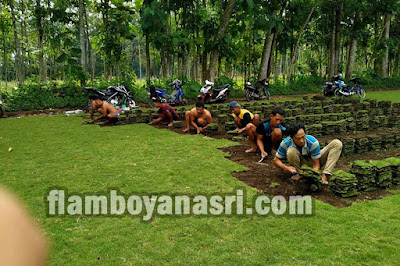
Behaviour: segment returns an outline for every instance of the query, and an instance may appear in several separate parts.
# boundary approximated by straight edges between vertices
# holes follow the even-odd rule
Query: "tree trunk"
[[[29,39],[25,38],[26,27],[25,16],[25,5],[23,0],[20,1],[21,15],[20,19],[21,21],[21,27],[20,31],[21,41],[21,60],[22,66],[21,65],[22,76],[24,80],[26,76],[26,70],[27,58],[26,53],[28,45],[28,40]]]
[[[274,57],[274,52],[277,40],[277,33],[275,33],[274,36],[271,49],[270,52],[270,57],[268,63],[267,77],[270,77],[272,72],[273,61]]]
[[[208,56],[207,51],[204,50],[202,54],[202,60],[201,58],[202,68],[202,82],[203,82],[208,79],[207,67],[208,61]]]
[[[341,35],[341,22],[343,15],[343,4],[340,4],[340,5],[337,11],[336,19],[336,23],[335,42],[335,59],[334,70],[334,74],[338,73],[339,69],[340,58],[340,51],[341,45],[340,47]]]
[[[384,78],[388,77],[389,55],[389,48],[387,42],[389,40],[390,26],[391,15],[389,14],[385,14],[384,19],[384,34],[383,32],[384,40],[385,44],[384,45],[382,60],[381,75],[382,78]]]
[[[79,30],[80,44],[81,56],[80,60],[81,66],[84,72],[88,71],[87,70],[87,64],[86,57],[87,59],[86,50],[86,41],[85,32],[86,34],[85,27],[85,4],[84,0],[79,0]]]
[[[23,83],[22,71],[21,52],[21,47],[18,34],[16,17],[14,9],[14,0],[10,0],[9,3],[11,14],[13,26],[14,34],[14,42],[16,54],[15,55],[15,61],[16,79],[18,83],[19,84]]]
[[[270,56],[273,42],[274,38],[274,31],[272,31],[267,34],[264,44],[264,46],[262,54],[262,58],[260,68],[258,75],[258,80],[261,80],[267,77],[267,73],[268,69]]]
[[[46,75],[47,73],[44,59],[43,46],[44,31],[42,23],[43,18],[42,15],[42,8],[40,4],[40,0],[36,0],[36,25],[38,32],[38,48],[39,52],[38,55],[39,75],[39,80],[41,81],[45,81],[46,79]]]
[[[145,36],[145,45],[146,63],[146,76],[148,85],[150,84],[151,72],[151,67],[150,50],[149,37],[149,33],[146,33]]]
[[[357,41],[358,35],[357,36],[358,30],[358,26],[361,15],[360,11],[357,11],[354,18],[353,30],[352,32],[351,39],[347,61],[346,68],[346,72],[345,76],[347,79],[352,78],[355,60],[356,49],[357,45]]]
[[[216,43],[213,48],[210,55],[209,73],[208,74],[210,81],[214,81],[215,75],[216,66],[218,55],[218,43],[220,39],[224,37],[227,28],[229,23],[229,20],[232,14],[235,3],[235,0],[229,0],[229,1],[226,8],[222,14],[221,16],[220,23],[218,30],[215,36],[214,35],[214,39]]]
[[[296,46],[295,44],[294,50],[292,54],[292,56],[290,60],[290,67],[288,76],[288,80],[290,81],[295,70],[296,66],[296,60],[301,39],[302,36],[306,27],[308,24],[317,6],[313,6],[310,11],[307,18],[306,19],[303,24],[297,37]]]
[[[331,31],[330,48],[329,59],[328,78],[329,78],[334,76],[336,71],[335,68],[336,62],[335,64],[336,56],[335,54],[336,50],[335,46],[336,44],[336,22],[337,10],[335,9],[333,9],[332,25]]]

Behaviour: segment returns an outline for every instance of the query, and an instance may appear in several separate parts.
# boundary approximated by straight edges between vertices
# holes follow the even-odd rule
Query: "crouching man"
[[[158,112],[159,114],[159,118],[155,119],[149,123],[150,125],[157,124],[163,121],[168,123],[168,127],[172,127],[173,123],[173,121],[178,121],[180,120],[179,115],[178,115],[173,107],[167,104],[162,104],[160,99],[156,98],[154,102],[154,107],[159,108]]]
[[[212,123],[212,118],[211,113],[207,110],[206,110],[203,102],[199,101],[198,103],[197,101],[195,108],[194,108],[189,111],[187,111],[185,115],[187,127],[182,131],[185,132],[189,132],[191,127],[191,126],[195,128],[198,134],[206,131],[207,127],[208,124]]]
[[[237,127],[237,131],[242,134],[247,135],[251,143],[251,148],[245,151],[246,153],[257,152],[256,133],[256,127],[258,126],[260,119],[258,114],[253,114],[249,111],[240,107],[240,106],[236,101],[232,101],[229,105],[235,123]]]
[[[274,164],[292,175],[292,180],[298,180],[302,177],[298,174],[302,165],[308,165],[318,171],[322,170],[322,174],[321,176],[323,184],[328,184],[328,180],[340,156],[342,149],[342,142],[337,139],[333,140],[324,148],[320,151],[320,145],[317,139],[310,135],[306,135],[306,131],[303,124],[297,124],[288,128],[287,132],[289,136],[282,141],[278,149],[274,160]],[[281,160],[287,158],[290,166],[283,164]]]
[[[283,109],[278,107],[272,111],[269,119],[258,125],[256,130],[257,134],[257,145],[260,150],[261,154],[261,158],[260,162],[264,161],[271,152],[275,154],[282,140],[283,132],[287,129],[282,125],[285,113]]]
[[[120,115],[117,109],[111,104],[106,101],[101,100],[99,97],[95,96],[91,96],[90,98],[91,106],[91,110],[90,117],[91,119],[92,117],[93,121],[97,121],[101,119],[106,119],[111,123],[116,123],[118,120],[119,115]],[[96,111],[100,113],[100,116],[96,117],[93,119],[93,116]]]

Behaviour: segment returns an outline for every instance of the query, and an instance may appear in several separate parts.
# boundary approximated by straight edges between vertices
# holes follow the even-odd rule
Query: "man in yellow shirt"
[[[249,111],[240,107],[240,106],[236,101],[232,101],[229,105],[233,117],[237,127],[237,131],[242,134],[247,135],[251,143],[251,148],[246,150],[247,153],[253,152],[257,152],[257,145],[255,135],[256,137],[256,129],[259,123],[260,119],[258,114],[253,114]]]

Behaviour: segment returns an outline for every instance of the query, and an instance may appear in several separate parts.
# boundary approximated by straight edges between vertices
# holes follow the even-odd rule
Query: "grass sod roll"
[[[368,162],[361,160],[355,160],[350,166],[350,172],[356,176],[357,180],[357,189],[360,191],[371,191],[376,190],[376,167],[372,164]]]
[[[385,161],[389,163],[391,165],[392,175],[392,183],[395,185],[400,185],[400,158],[397,158],[391,157],[385,160]]]
[[[342,138],[341,140],[343,144],[342,153],[344,156],[348,156],[356,154],[355,153],[355,139],[351,138]]]
[[[330,180],[329,186],[331,191],[336,194],[344,198],[349,197],[357,196],[357,183],[358,181],[355,175],[341,170],[332,173]]]
[[[321,173],[313,168],[305,165],[303,165],[300,170],[299,175],[306,179],[310,187],[310,190],[314,192],[320,190],[322,185]]]
[[[389,187],[392,183],[392,172],[391,165],[389,162],[382,160],[372,160],[371,163],[372,164],[376,167],[376,186],[379,188],[385,188]]]
[[[236,125],[235,122],[226,122],[225,125],[225,131],[228,131],[236,129]]]
[[[208,135],[218,135],[219,131],[218,133],[218,124],[214,123],[209,124],[207,125],[207,129],[206,130]]]

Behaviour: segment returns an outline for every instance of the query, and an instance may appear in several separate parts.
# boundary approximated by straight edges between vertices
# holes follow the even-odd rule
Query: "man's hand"
[[[244,132],[245,128],[241,129],[237,128],[236,131],[241,134]]]
[[[296,174],[297,172],[296,168],[292,166],[288,166],[286,170],[288,172],[292,174]]]
[[[264,151],[261,152],[261,157],[267,157],[268,155],[269,154]]]

